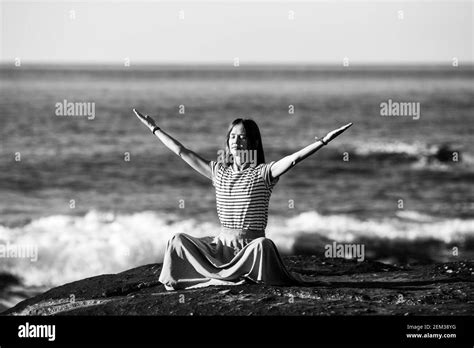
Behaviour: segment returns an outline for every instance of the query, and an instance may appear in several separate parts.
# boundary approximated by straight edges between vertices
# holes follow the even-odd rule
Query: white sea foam
[[[449,172],[454,168],[459,169],[472,170],[474,166],[474,156],[465,150],[465,146],[457,144],[452,146],[452,151],[460,151],[459,155],[459,162],[450,161],[448,162],[442,162],[437,157],[439,151],[446,145],[440,144],[430,144],[420,141],[409,142],[411,143],[393,141],[389,142],[381,141],[370,141],[366,142],[354,141],[352,145],[356,154],[362,156],[369,157],[375,155],[382,155],[388,157],[392,155],[403,156],[415,161],[411,164],[411,168],[415,170],[427,170]]]
[[[219,227],[211,224],[198,224],[192,220],[174,221],[168,217],[152,212],[144,212],[127,215],[117,215],[93,211],[82,217],[64,215],[44,217],[33,221],[29,224],[18,228],[8,228],[0,225],[0,241],[34,245],[38,246],[38,260],[34,264],[28,259],[16,259],[8,258],[2,259],[0,269],[22,277],[26,285],[55,285],[91,276],[107,273],[116,273],[135,266],[162,261],[166,242],[175,232],[186,232],[198,237],[215,234]]]
[[[332,215],[326,216],[313,211],[303,213],[293,218],[287,220],[285,226],[278,228],[294,235],[296,231],[307,233],[318,233],[332,240],[343,242],[351,242],[360,238],[370,238],[377,239],[379,238],[409,240],[434,239],[447,243],[464,241],[469,236],[474,236],[474,219],[442,219],[411,211],[402,211],[398,214],[398,218],[373,219],[361,220],[351,216],[345,215]]]
[[[422,142],[405,143],[403,142],[382,142],[372,141],[370,142],[355,142],[355,150],[357,154],[362,155],[368,155],[376,153],[385,154],[404,154],[416,157],[423,155],[434,154],[438,148],[435,146],[429,146]]]
[[[53,286],[96,275],[121,272],[130,268],[150,263],[162,262],[167,240],[175,233],[181,232],[200,237],[219,234],[219,225],[215,223],[201,223],[193,219],[183,220],[176,216],[166,215],[150,211],[124,215],[92,211],[84,216],[52,216],[40,218],[22,227],[10,228],[0,225],[0,242],[37,245],[38,249],[38,262],[32,262],[28,259],[9,258],[1,259],[0,270],[22,277],[26,286]],[[443,219],[408,211],[400,211],[399,217],[376,220],[362,220],[346,215],[333,215],[325,216],[313,211],[304,213],[292,218],[270,217],[266,235],[273,240],[282,253],[291,253],[294,243],[301,234],[314,233],[339,242],[351,242],[363,237],[413,240],[422,239],[435,239],[447,243],[461,241],[474,234],[474,219]]]

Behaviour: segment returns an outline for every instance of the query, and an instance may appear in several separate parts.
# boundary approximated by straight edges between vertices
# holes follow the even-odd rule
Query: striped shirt
[[[225,167],[223,163],[211,161],[212,182],[216,190],[217,213],[222,226],[233,229],[258,230],[264,231],[267,225],[269,201],[273,188],[280,178],[270,180],[271,176],[270,168],[275,162],[267,164],[263,163],[255,167],[251,167],[247,168],[242,171],[235,171],[232,166]]]

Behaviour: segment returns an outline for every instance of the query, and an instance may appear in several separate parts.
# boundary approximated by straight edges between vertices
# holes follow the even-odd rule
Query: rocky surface
[[[232,286],[217,286],[169,293],[158,281],[161,264],[146,265],[116,274],[102,275],[73,282],[52,289],[40,295],[21,302],[14,307],[2,313],[2,315],[376,315],[472,315],[474,311],[473,280],[474,261],[461,261],[439,264],[408,266],[393,266],[371,261],[360,262],[341,259],[328,259],[311,256],[293,256],[283,258],[289,270],[302,274],[309,279],[315,279],[330,283],[309,287],[284,287],[247,284]]]

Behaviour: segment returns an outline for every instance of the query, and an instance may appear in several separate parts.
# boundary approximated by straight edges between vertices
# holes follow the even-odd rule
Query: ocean
[[[219,66],[146,66],[125,68],[113,66],[38,66],[15,68],[2,66],[0,92],[0,245],[35,246],[38,259],[11,256],[0,258],[0,310],[11,306],[35,292],[87,277],[123,271],[143,264],[161,262],[166,242],[174,233],[182,232],[197,236],[213,235],[219,232],[214,188],[209,180],[195,172],[149,133],[132,112],[132,108],[154,117],[158,125],[186,146],[207,159],[216,159],[224,144],[228,124],[237,117],[253,118],[260,126],[267,163],[300,149],[328,132],[349,122],[355,123],[347,132],[281,177],[272,194],[266,233],[275,242],[282,254],[323,254],[325,245],[332,242],[365,244],[366,258],[389,263],[432,263],[474,256],[474,121],[474,71],[473,67],[408,66],[343,68],[327,66],[261,66],[230,68]],[[420,116],[381,116],[381,104],[390,101],[419,103]],[[57,104],[64,102],[90,103],[94,105],[94,116],[57,116]]]

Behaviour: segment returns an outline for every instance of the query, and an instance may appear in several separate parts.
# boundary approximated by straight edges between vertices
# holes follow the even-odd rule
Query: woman
[[[245,280],[272,285],[294,285],[303,283],[297,275],[291,274],[285,267],[274,243],[264,235],[267,222],[269,200],[273,188],[281,176],[298,163],[309,156],[350,127],[352,123],[328,133],[325,137],[278,161],[266,164],[260,132],[256,122],[246,119],[236,119],[229,126],[226,140],[224,158],[217,161],[208,161],[184,146],[158,127],[150,116],[144,115],[133,109],[138,118],[173,152],[179,156],[195,170],[211,180],[216,190],[216,199],[218,216],[221,223],[221,233],[215,237],[198,238],[182,233],[175,234],[168,242],[159,281],[164,284],[167,290],[178,290],[213,285],[229,285],[242,284]]]

